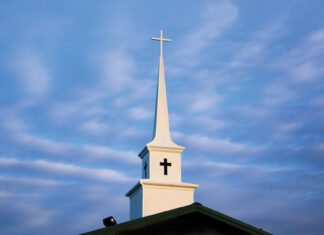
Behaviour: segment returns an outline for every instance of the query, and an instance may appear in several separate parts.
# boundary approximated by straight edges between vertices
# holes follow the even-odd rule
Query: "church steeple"
[[[185,148],[175,144],[172,140],[170,136],[168,113],[166,92],[165,83],[163,58],[162,53],[162,45],[163,41],[172,41],[162,37],[162,30],[159,38],[151,38],[160,41],[160,59],[158,77],[158,86],[157,90],[156,103],[154,127],[153,140],[145,146],[138,156],[142,159],[142,178],[134,187],[130,189],[126,196],[130,198],[130,218],[134,219],[188,205],[194,202],[194,190],[199,186],[195,184],[184,183],[181,179],[181,154]]]
[[[158,82],[156,100],[155,117],[154,121],[153,136],[153,141],[148,145],[157,146],[181,147],[173,142],[170,135],[169,123],[168,112],[166,92],[165,79],[164,71],[163,54],[163,41],[168,42],[172,41],[169,39],[163,39],[163,32],[161,29],[160,34],[160,38],[152,38],[152,40],[156,40],[160,41],[160,56],[159,61]]]

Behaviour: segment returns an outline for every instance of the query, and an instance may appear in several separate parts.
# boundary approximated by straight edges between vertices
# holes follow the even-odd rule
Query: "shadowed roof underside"
[[[183,207],[164,212],[119,224],[109,227],[96,230],[82,234],[85,235],[113,235],[136,234],[193,234],[237,234],[270,235],[270,233],[258,228],[252,226],[228,216],[203,206],[199,203],[193,203],[193,204]]]

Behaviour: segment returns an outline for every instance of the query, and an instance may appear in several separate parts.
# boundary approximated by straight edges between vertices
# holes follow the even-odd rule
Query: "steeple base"
[[[125,195],[130,198],[130,220],[162,212],[192,204],[194,201],[194,190],[199,186],[195,184],[167,182],[154,181],[149,179],[142,179]]]

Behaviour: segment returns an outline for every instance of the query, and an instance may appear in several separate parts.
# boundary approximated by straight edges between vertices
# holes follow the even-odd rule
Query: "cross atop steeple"
[[[151,38],[154,40],[160,41],[160,57],[158,77],[158,83],[156,101],[155,115],[153,135],[153,140],[147,145],[154,146],[175,147],[185,149],[180,146],[176,145],[172,140],[170,135],[169,124],[168,112],[166,92],[165,81],[164,70],[164,66],[162,52],[162,45],[163,41],[168,42],[172,40],[163,38],[163,32],[161,29],[159,38]]]
[[[160,41],[160,57],[164,56],[163,55],[162,52],[163,50],[162,45],[163,41],[170,42],[172,41],[169,39],[164,39],[163,36],[163,32],[164,31],[160,30],[160,38],[158,38],[152,37],[152,40],[155,40]]]
[[[151,38],[160,42],[160,50],[158,78],[153,136],[153,140],[145,146],[138,156],[142,159],[142,178],[126,195],[130,200],[130,218],[134,219],[173,209],[194,203],[194,191],[199,185],[181,182],[181,154],[185,148],[174,143],[170,136],[168,112],[163,60],[162,51],[163,41],[168,42],[172,40],[163,38],[163,33],[161,29],[160,38]]]

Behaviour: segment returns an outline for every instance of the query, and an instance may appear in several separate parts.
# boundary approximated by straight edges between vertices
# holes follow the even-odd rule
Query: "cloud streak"
[[[0,160],[0,167],[19,167],[24,169],[35,170],[42,172],[50,173],[54,175],[60,175],[70,177],[88,179],[98,181],[114,183],[127,183],[134,182],[135,180],[120,173],[116,171],[108,169],[97,169],[81,167],[73,164],[68,164],[60,162],[51,162],[44,160],[22,161],[12,158],[5,158],[1,157]]]
[[[190,146],[196,150],[196,151],[217,154],[241,154],[254,153],[259,152],[265,148],[262,146],[251,146],[244,144],[230,141],[229,139],[225,139],[213,138],[199,134],[194,134],[187,136],[178,132],[174,133],[175,138],[182,142],[184,142],[186,146]]]
[[[19,55],[17,59],[13,63],[13,67],[17,74],[19,78],[19,85],[24,92],[29,96],[33,98],[35,97],[39,98],[44,96],[48,94],[50,90],[50,84],[52,79],[51,79],[48,68],[44,65],[44,61],[38,53],[30,51],[26,51]]]
[[[80,146],[76,146],[69,143],[65,143],[35,136],[27,133],[12,133],[11,137],[15,142],[27,147],[34,149],[38,151],[56,156],[64,157],[69,158],[76,156],[81,156],[80,160],[90,160],[94,161],[101,160],[113,160],[124,163],[129,164],[139,164],[138,158],[136,153],[131,151],[126,151],[116,150],[106,146],[97,145],[89,144],[84,144]]]
[[[230,1],[223,0],[216,2],[208,2],[205,7],[201,14],[201,18],[198,26],[185,37],[184,47],[178,51],[179,54],[184,57],[188,57],[192,59],[197,56],[200,51],[212,43],[210,41],[214,39],[220,35],[225,29],[229,27],[234,23],[237,18],[238,14],[238,8]],[[197,61],[193,61],[193,63]]]

